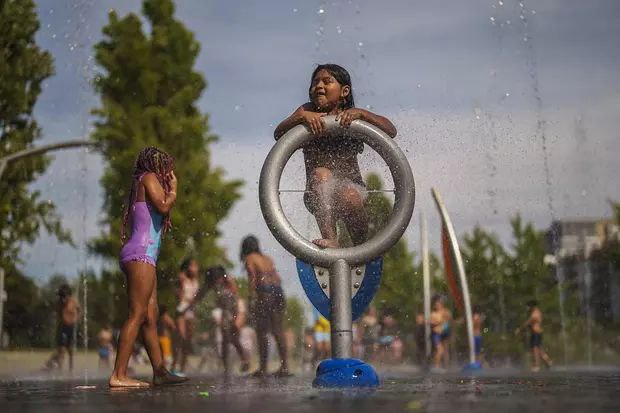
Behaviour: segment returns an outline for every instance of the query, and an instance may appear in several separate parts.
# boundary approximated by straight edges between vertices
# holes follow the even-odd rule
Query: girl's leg
[[[553,364],[551,359],[541,346],[539,349],[540,356],[545,363],[547,367],[551,367],[552,365]]]
[[[186,334],[186,329],[185,318],[182,316],[178,316],[176,319],[176,324],[177,330],[175,336],[174,345],[174,349],[172,369],[174,370],[178,368],[180,369],[181,361],[182,363],[184,341]]]
[[[145,320],[147,313],[148,303],[152,293],[155,283],[154,269],[151,265],[140,262],[130,262],[125,265],[125,270],[127,278],[127,287],[129,306],[129,312],[128,317],[120,331],[119,341],[114,368],[109,383],[111,387],[137,387],[148,386],[148,383],[127,378],[127,370],[129,359],[132,353],[133,347],[141,327]]]
[[[368,216],[364,206],[364,199],[358,185],[352,183],[346,185],[339,191],[337,204],[338,208],[338,214],[344,222],[351,236],[354,245],[358,245],[366,241],[368,230]]]
[[[225,374],[229,374],[229,344],[231,343],[230,330],[230,326],[226,326],[222,325],[221,329],[222,339],[222,351],[221,356]],[[223,321],[223,323],[227,323],[227,321]]]
[[[267,311],[271,310],[264,303],[265,298],[263,293],[259,293],[257,299],[257,304],[254,311],[255,311],[257,342],[259,353],[259,369],[254,375],[263,375],[267,373],[268,351],[268,340],[267,336],[268,330],[268,318]]]
[[[539,357],[539,348],[538,346],[534,346],[532,350],[533,360],[533,364],[532,371],[537,371],[540,369],[539,362],[540,364]]]
[[[288,362],[287,347],[283,332],[283,314],[284,310],[278,307],[272,308],[271,313],[271,319],[272,333],[275,339],[281,361],[280,373],[287,374],[289,373]]]
[[[314,170],[310,179],[310,183],[309,187],[311,192],[310,197],[311,198],[312,210],[320,230],[322,239],[312,241],[319,246],[324,248],[329,247],[338,247],[336,228],[336,208],[334,196],[335,185],[332,172],[328,168],[319,167]]]
[[[185,337],[183,341],[183,349],[181,363],[181,372],[186,370],[188,358],[191,352],[192,343],[193,335],[195,327],[195,318],[185,318]]]
[[[154,372],[161,370],[164,365],[162,353],[157,332],[158,309],[157,300],[157,283],[156,279],[155,268],[153,268],[153,274],[155,281],[150,298],[149,299],[147,309],[146,320],[141,329],[144,343],[146,349]]]

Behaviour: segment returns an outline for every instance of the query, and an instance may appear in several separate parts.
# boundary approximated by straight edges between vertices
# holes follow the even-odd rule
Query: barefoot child
[[[110,364],[110,357],[113,351],[113,331],[111,326],[108,322],[98,333],[97,336],[98,345],[99,365],[99,369],[108,371]]]
[[[360,140],[344,136],[332,137],[325,135],[325,125],[322,118],[327,115],[336,115],[341,127],[348,128],[354,120],[360,119],[376,126],[392,137],[396,137],[396,128],[388,119],[366,110],[354,107],[353,92],[349,73],[343,67],[333,64],[324,64],[317,67],[312,74],[309,90],[309,101],[301,106],[291,115],[280,123],[274,132],[275,139],[279,139],[290,129],[300,124],[306,125],[316,138],[303,148],[304,157],[306,168],[307,192],[304,197],[305,206],[316,218],[322,238],[313,242],[321,248],[338,247],[336,228],[336,221],[340,219],[345,223],[355,245],[365,242],[368,229],[368,218],[364,209],[365,187],[356,156],[363,151],[364,146]]]
[[[122,240],[124,244],[120,253],[120,265],[126,276],[129,311],[128,318],[121,328],[114,369],[109,380],[110,387],[148,387],[148,383],[128,378],[127,373],[128,364],[136,338],[141,334],[150,359],[153,372],[153,384],[168,384],[181,382],[187,380],[171,374],[165,367],[157,332],[158,309],[157,304],[157,288],[156,265],[161,237],[170,227],[170,212],[176,200],[177,181],[173,171],[173,160],[171,156],[153,147],[147,147],[140,152],[137,158],[132,179],[132,185],[122,224]],[[131,237],[126,239],[126,226],[131,221]]]
[[[57,345],[57,350],[51,357],[46,364],[46,368],[50,369],[57,368],[62,370],[65,352],[68,354],[69,362],[69,370],[73,370],[73,342],[77,323],[81,313],[81,309],[79,303],[73,295],[71,287],[66,284],[62,284],[57,293],[58,297],[57,308],[57,333],[56,337]]]
[[[236,350],[241,360],[241,372],[248,372],[250,365],[250,360],[249,356],[245,351],[240,342],[240,330],[245,323],[246,316],[245,309],[240,300],[236,283],[233,277],[227,274],[226,270],[220,266],[208,268],[206,275],[207,277],[206,285],[215,290],[217,306],[222,309],[222,317],[220,325],[222,337],[222,351],[221,355],[224,367],[225,374],[229,374],[229,346],[232,345]]]
[[[257,337],[259,352],[259,369],[252,375],[259,377],[267,375],[268,352],[269,348],[267,335],[271,332],[276,342],[280,358],[280,368],[275,376],[284,377],[290,376],[288,361],[287,349],[283,333],[283,320],[286,303],[280,277],[271,258],[261,252],[257,238],[253,236],[248,236],[242,241],[240,257],[248,274],[250,299],[253,316],[256,323]]]
[[[543,319],[542,312],[538,306],[538,302],[535,300],[530,300],[527,304],[529,312],[529,318],[520,327],[515,330],[515,335],[518,335],[524,328],[529,328],[530,332],[530,348],[532,352],[533,362],[532,371],[537,373],[540,369],[540,359],[542,359],[548,368],[552,366],[552,362],[550,358],[544,350],[542,346],[543,342],[543,332],[542,323]]]
[[[173,358],[173,348],[172,343],[173,337],[176,332],[176,325],[173,319],[168,312],[167,306],[163,305],[159,305],[159,317],[157,327],[160,346],[162,350],[162,354],[166,368],[172,364]]]

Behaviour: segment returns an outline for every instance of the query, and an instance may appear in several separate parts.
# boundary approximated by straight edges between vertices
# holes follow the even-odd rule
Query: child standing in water
[[[120,265],[126,276],[129,309],[128,318],[121,328],[114,369],[109,380],[110,387],[146,387],[150,385],[146,382],[130,379],[127,375],[128,362],[138,335],[141,334],[152,365],[154,385],[178,383],[187,380],[173,375],[165,368],[157,332],[157,322],[158,318],[156,262],[158,256],[161,237],[170,227],[170,212],[176,200],[177,180],[173,171],[173,160],[171,156],[153,147],[147,147],[141,151],[137,158],[132,179],[132,185],[122,224],[122,240],[124,244],[120,253]],[[131,237],[126,239],[126,227],[131,221]]]
[[[68,353],[69,363],[69,370],[73,370],[73,342],[77,323],[81,313],[81,309],[79,303],[72,294],[72,289],[68,284],[62,284],[57,291],[58,299],[56,311],[57,313],[57,333],[56,337],[57,345],[57,350],[48,361],[45,368],[51,369],[56,368],[62,369],[65,353]]]
[[[520,327],[515,330],[515,335],[518,335],[524,328],[529,328],[530,332],[530,348],[532,352],[533,362],[532,371],[537,373],[540,369],[540,360],[541,358],[549,369],[552,365],[552,361],[542,347],[543,341],[543,332],[542,323],[543,319],[542,312],[538,306],[538,302],[536,300],[532,300],[527,303],[529,314],[529,318]]]
[[[283,333],[283,318],[286,304],[284,294],[281,285],[281,278],[276,270],[272,259],[261,252],[257,238],[253,236],[248,236],[242,241],[240,257],[245,266],[248,275],[250,299],[257,330],[257,338],[259,350],[259,368],[253,375],[259,377],[265,376],[267,372],[268,352],[268,333],[271,332],[276,342],[281,361],[280,369],[275,375],[282,377],[290,376],[288,365],[287,349]]]
[[[355,108],[350,75],[344,68],[335,64],[324,64],[318,66],[312,74],[309,90],[309,102],[305,103],[278,125],[274,132],[275,139],[279,139],[290,129],[300,124],[305,125],[316,138],[303,148],[308,192],[303,196],[306,207],[315,217],[321,233],[322,239],[313,240],[315,244],[323,248],[337,248],[336,220],[343,220],[355,245],[365,242],[368,229],[368,218],[364,208],[366,191],[356,156],[363,151],[364,145],[360,140],[344,136],[331,137],[326,135],[323,117],[327,115],[336,115],[341,126],[347,128],[357,119],[365,121],[376,126],[393,138],[397,132],[391,121],[384,117],[363,109]]]
[[[192,345],[193,337],[196,326],[196,318],[193,308],[200,286],[199,278],[200,268],[198,263],[193,257],[188,257],[182,262],[178,276],[177,295],[178,302],[176,319],[177,331],[177,338],[175,346],[173,366],[173,371],[178,368],[180,372],[176,374],[182,375],[186,368],[188,358],[192,351]]]
[[[250,367],[250,360],[249,356],[245,351],[240,342],[240,330],[243,326],[245,322],[246,314],[240,299],[236,283],[233,277],[229,276],[223,267],[217,266],[208,269],[206,274],[207,280],[206,282],[207,288],[211,288],[215,291],[217,307],[222,308],[222,316],[220,326],[222,338],[222,348],[221,355],[224,367],[225,375],[229,373],[229,347],[231,343],[236,350],[241,360],[241,371],[244,372],[248,371]]]

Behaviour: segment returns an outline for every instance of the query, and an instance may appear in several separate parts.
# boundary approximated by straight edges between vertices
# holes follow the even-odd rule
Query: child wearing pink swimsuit
[[[131,261],[138,261],[147,263],[155,267],[157,259],[159,253],[163,223],[163,215],[158,212],[148,201],[135,201],[134,198],[133,204],[130,208],[130,217],[132,224],[131,238],[124,244],[120,254],[120,262],[122,266]],[[142,181],[143,174],[138,179],[138,183]]]

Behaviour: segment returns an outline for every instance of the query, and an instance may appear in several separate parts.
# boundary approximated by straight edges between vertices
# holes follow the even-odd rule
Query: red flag
[[[445,225],[442,225],[442,250],[444,258],[444,265],[446,278],[448,282],[449,289],[458,310],[463,314],[463,303],[462,296],[455,277],[454,270],[455,265],[453,257],[453,251]]]

